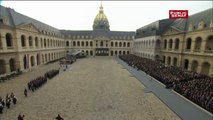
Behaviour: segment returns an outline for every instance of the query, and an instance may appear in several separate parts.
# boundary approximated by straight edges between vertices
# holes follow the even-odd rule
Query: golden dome
[[[101,4],[99,11],[99,12],[96,16],[94,20],[93,27],[94,30],[99,29],[105,29],[109,30],[109,23],[107,18],[105,14],[104,13],[102,5]]]

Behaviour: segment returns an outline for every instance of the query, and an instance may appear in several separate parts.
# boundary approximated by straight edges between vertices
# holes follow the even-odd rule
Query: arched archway
[[[93,55],[93,51],[91,49],[90,51],[90,55],[92,56]]]
[[[208,62],[204,62],[202,65],[201,73],[204,74],[208,75],[210,70],[210,64]]]
[[[40,54],[38,53],[36,57],[37,59],[37,65],[41,64],[40,63]]]
[[[27,55],[24,55],[23,60],[24,69],[27,69],[28,68],[27,61]]]
[[[35,61],[34,56],[32,56],[30,57],[31,67],[35,66]]]
[[[6,72],[6,65],[5,60],[0,59],[0,66],[1,70],[0,68],[0,74],[5,74]]]
[[[196,72],[197,72],[198,64],[199,63],[195,60],[194,60],[191,65],[191,71]]]
[[[160,59],[159,55],[155,55],[155,61],[158,61]]]
[[[2,36],[0,32],[0,50],[2,47]]]
[[[121,53],[123,52],[119,51],[119,55],[123,54]]]
[[[173,59],[173,66],[177,66],[177,58],[175,56]]]
[[[87,49],[86,51],[86,55],[89,55],[89,51]]]
[[[184,61],[184,69],[187,70],[188,70],[189,62],[188,58],[187,60],[186,58]]]
[[[117,55],[117,51],[115,51],[115,55]]]
[[[16,70],[16,62],[14,58],[11,58],[9,61],[10,66],[10,70],[11,72]]]
[[[113,56],[113,51],[111,49],[111,56]]]
[[[171,65],[171,58],[170,55],[167,59],[167,65]]]

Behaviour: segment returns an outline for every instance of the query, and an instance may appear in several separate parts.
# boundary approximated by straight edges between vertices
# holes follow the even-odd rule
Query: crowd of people
[[[195,73],[197,72],[188,71],[178,67],[172,66],[166,66],[160,62],[158,61],[154,61],[146,58],[142,58],[135,55],[129,54],[127,55],[120,55],[119,58],[126,62],[128,65],[138,70],[141,70],[153,77],[164,84],[165,84],[166,88],[172,88],[179,93],[209,111],[213,113],[213,78],[203,74]]]
[[[50,71],[49,71],[45,73],[45,78],[46,76],[49,80],[50,79],[59,74],[59,70],[52,70]]]
[[[0,96],[0,114],[4,113],[3,112],[4,107],[5,108],[9,109],[11,105],[11,101],[14,105],[16,105],[17,99],[13,92],[10,94],[11,95],[7,94],[5,100]]]

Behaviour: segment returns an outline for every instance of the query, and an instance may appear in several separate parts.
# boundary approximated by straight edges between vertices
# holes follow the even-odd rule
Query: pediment
[[[39,33],[39,30],[31,23],[22,23],[24,24],[17,25],[16,28],[27,31]]]
[[[182,31],[172,27],[171,27],[163,33],[165,34],[163,35],[167,35],[176,34],[182,32]]]

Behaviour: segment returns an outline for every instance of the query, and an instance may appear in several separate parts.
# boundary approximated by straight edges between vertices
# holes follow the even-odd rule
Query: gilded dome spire
[[[104,29],[109,30],[109,25],[108,20],[105,14],[104,13],[102,3],[101,1],[101,6],[99,8],[99,12],[96,16],[94,20],[93,27],[94,30],[99,29]]]

